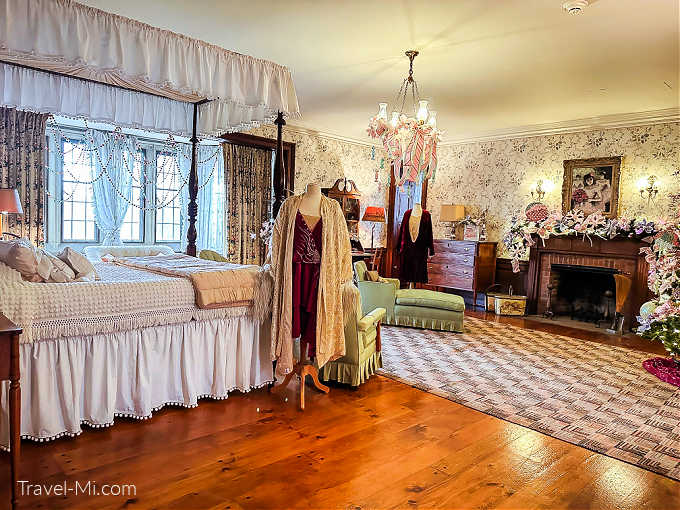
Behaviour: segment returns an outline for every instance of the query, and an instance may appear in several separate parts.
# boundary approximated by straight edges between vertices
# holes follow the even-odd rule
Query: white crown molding
[[[510,139],[533,137],[607,129],[623,128],[676,122],[680,122],[680,107],[660,110],[621,114],[605,115],[596,117],[551,123],[531,125],[492,131],[468,137],[453,138],[439,144],[442,146]]]
[[[439,143],[440,147],[445,146],[510,139],[544,136],[591,131],[605,129],[623,128],[667,123],[680,122],[680,107],[660,110],[620,114],[606,115],[588,118],[516,127],[482,133],[477,135],[456,137]],[[382,148],[380,141],[372,142],[368,140],[362,140],[299,126],[286,124],[285,131],[336,140],[347,143],[369,147]]]
[[[362,140],[353,138],[330,133],[316,130],[294,125],[287,124],[284,129],[285,131],[312,136],[318,136],[324,138],[331,139],[362,146],[371,147],[375,146],[381,149],[382,145],[380,141],[372,142],[368,140]]]

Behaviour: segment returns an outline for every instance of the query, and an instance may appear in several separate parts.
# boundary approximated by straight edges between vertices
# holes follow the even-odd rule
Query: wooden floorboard
[[[21,479],[43,485],[68,483],[135,484],[136,496],[67,495],[22,497],[20,508],[27,509],[274,509],[395,509],[399,508],[496,509],[680,509],[680,483],[639,468],[495,418],[377,375],[357,390],[335,385],[328,396],[309,390],[306,412],[296,410],[295,383],[284,394],[275,396],[262,389],[244,395],[236,393],[224,401],[202,401],[197,409],[166,408],[144,422],[120,419],[109,429],[87,429],[79,438],[58,440],[44,445],[23,441]],[[483,312],[468,312],[472,315],[605,343],[662,354],[664,350],[641,339],[615,337],[519,319],[489,317]],[[8,500],[8,462],[1,463],[0,509]]]

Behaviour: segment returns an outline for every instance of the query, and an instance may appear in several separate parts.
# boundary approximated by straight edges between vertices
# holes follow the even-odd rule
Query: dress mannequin
[[[302,196],[302,201],[300,202],[299,209],[300,213],[306,216],[319,217],[321,213],[321,186],[317,183],[309,183],[306,188],[305,192]]]
[[[415,203],[412,209],[410,218],[409,219],[409,231],[411,238],[412,242],[415,242],[418,238],[422,215],[423,210],[420,203]]]
[[[271,390],[275,392],[284,391],[294,375],[300,376],[300,408],[304,409],[304,391],[306,375],[310,376],[315,387],[326,394],[330,389],[319,381],[317,368],[308,362],[307,356],[315,356],[316,308],[320,265],[319,252],[316,260],[310,260],[311,254],[302,248],[302,255],[293,254],[293,280],[293,300],[296,304],[294,309],[293,326],[294,335],[300,335],[300,359],[294,366],[292,371],[286,375],[283,382]],[[297,210],[296,222],[300,221],[300,226],[307,234],[301,236],[300,240],[314,239],[315,235],[320,236],[316,228],[322,228],[321,221],[321,209],[322,197],[320,185],[316,183],[309,183],[301,197]],[[306,274],[301,267],[310,262],[316,264],[316,272],[307,268]],[[298,223],[294,235],[294,252],[298,246]],[[309,323],[309,306],[315,310],[313,322]],[[311,241],[313,246],[320,247],[321,238],[316,236],[316,241]],[[306,326],[301,326],[303,310],[307,312],[304,319]],[[309,281],[316,281],[313,289],[309,288]],[[314,305],[308,305],[310,300],[314,300]],[[303,281],[308,281],[306,286]]]
[[[428,211],[423,209],[420,203],[415,203],[412,209],[405,212],[400,229],[398,243],[401,261],[400,268],[400,278],[403,283],[408,283],[412,289],[414,283],[428,283],[427,264],[428,258],[434,255],[431,215]]]

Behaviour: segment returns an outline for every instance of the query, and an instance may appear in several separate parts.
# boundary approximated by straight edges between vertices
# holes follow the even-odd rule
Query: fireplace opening
[[[598,325],[603,324],[610,325],[615,312],[615,281],[613,275],[620,272],[616,269],[603,267],[597,267],[563,264],[551,264],[550,282],[551,290],[546,314],[555,317],[561,316]]]

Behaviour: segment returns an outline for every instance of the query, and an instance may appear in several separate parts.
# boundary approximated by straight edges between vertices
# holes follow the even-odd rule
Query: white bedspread
[[[193,320],[206,320],[248,315],[252,314],[252,307],[223,308],[207,310],[196,308],[194,290],[190,281],[184,278],[177,278],[103,262],[95,265],[101,281],[60,284],[20,282],[14,281],[10,278],[0,278],[0,310],[12,321],[23,328],[22,343],[73,336],[103,334],[147,327],[181,323]]]

